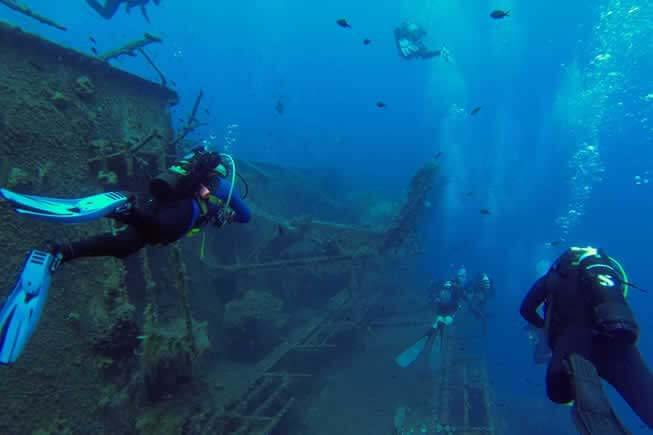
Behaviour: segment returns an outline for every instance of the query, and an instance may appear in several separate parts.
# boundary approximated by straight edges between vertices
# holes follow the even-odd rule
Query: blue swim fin
[[[115,212],[128,205],[128,199],[124,194],[117,192],[102,193],[82,198],[72,199],[62,199],[20,194],[1,187],[0,195],[14,206],[17,213],[64,223],[77,223],[95,220]]]
[[[0,364],[11,364],[17,360],[36,328],[46,301],[51,280],[51,273],[58,267],[59,260],[48,253],[34,250],[28,254],[21,273],[13,289],[6,299],[0,311]]]
[[[430,328],[422,337],[396,357],[395,360],[396,364],[402,368],[406,368],[415,362],[423,352],[431,340],[432,337],[436,330],[434,328]]]

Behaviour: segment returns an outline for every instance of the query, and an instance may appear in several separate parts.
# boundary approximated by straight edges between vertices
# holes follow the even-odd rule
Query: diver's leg
[[[193,223],[194,207],[192,199],[182,199],[165,204],[158,207],[153,215],[152,224],[157,231],[152,231],[147,228],[143,229],[148,235],[148,243],[161,243],[165,244],[174,242],[185,236],[190,229],[191,224]]]
[[[612,385],[620,394],[633,410],[649,428],[653,429],[653,375],[647,365],[643,360],[639,351],[635,345],[629,345],[617,347],[604,345],[597,348],[594,354],[595,362],[600,376]]]
[[[630,434],[616,415],[604,391],[600,377],[594,363],[589,359],[576,353],[571,353],[566,360],[571,368],[575,393],[575,400],[572,410],[572,418],[580,434],[585,435],[626,435]]]
[[[571,369],[566,359],[572,352],[588,358],[590,357],[592,335],[590,330],[572,329],[567,331],[556,340],[547,371],[546,380],[547,395],[552,402],[561,404],[565,404],[574,400],[574,389],[571,376]]]
[[[87,4],[93,8],[99,15],[106,19],[111,19],[118,9],[123,0],[106,0],[104,6],[100,4],[98,0],[86,0]]]
[[[441,56],[442,51],[440,50],[433,50],[431,51],[427,50],[423,50],[419,52],[419,57],[420,57],[424,59],[428,59]]]
[[[119,258],[123,258],[142,249],[146,244],[145,236],[132,226],[128,226],[126,229],[115,234],[109,233],[99,235],[83,240],[70,243],[58,244],[54,249],[54,254],[62,254],[62,262],[70,261],[82,257],[90,257],[109,256]]]

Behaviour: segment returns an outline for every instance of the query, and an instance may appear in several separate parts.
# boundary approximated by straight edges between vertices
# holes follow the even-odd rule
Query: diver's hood
[[[410,23],[409,25],[408,23],[407,30],[408,32],[413,33],[419,30],[419,26],[418,25],[414,23]]]

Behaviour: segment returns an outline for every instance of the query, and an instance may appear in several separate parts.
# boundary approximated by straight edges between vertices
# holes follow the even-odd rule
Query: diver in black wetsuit
[[[176,241],[210,223],[219,226],[232,222],[247,223],[251,217],[251,213],[236,188],[232,189],[231,183],[222,177],[227,171],[219,154],[198,148],[172,166],[165,172],[151,182],[150,189],[153,198],[147,201],[143,207],[134,206],[132,200],[126,209],[108,216],[127,226],[120,231],[101,234],[78,242],[54,243],[48,250],[63,263],[81,257],[112,256],[118,258],[123,258],[138,251],[147,245],[164,245]],[[229,208],[224,207],[229,200]]]
[[[467,300],[469,309],[474,316],[481,321],[481,328],[484,335],[487,331],[487,314],[486,310],[490,299],[496,295],[496,291],[490,277],[485,273],[481,273],[477,277],[465,291],[465,299]]]
[[[53,274],[61,263],[84,257],[109,256],[123,258],[138,251],[148,245],[165,245],[197,232],[209,224],[220,227],[226,223],[236,222],[247,223],[252,215],[235,188],[236,166],[231,156],[197,148],[174,164],[149,183],[151,198],[143,207],[136,206],[134,200],[119,192],[108,192],[75,199],[63,199],[21,194],[0,187],[0,196],[14,207],[17,213],[63,223],[75,223],[88,222],[107,217],[124,224],[124,228],[72,243],[51,242],[45,251],[34,249],[29,252],[16,283],[4,302],[0,303],[0,364],[12,364],[18,359],[36,328],[45,304]],[[224,178],[229,173],[225,164],[231,166],[231,183]]]
[[[104,5],[100,4],[98,0],[86,0],[87,4],[93,8],[99,14],[106,19],[110,19],[114,16],[121,4],[126,4],[126,11],[129,13],[133,7],[138,6],[147,22],[149,23],[150,21],[146,8],[147,3],[151,0],[106,0]],[[155,5],[159,5],[162,0],[152,0]]]
[[[443,283],[435,285],[432,290],[433,300],[433,310],[436,317],[441,323],[449,324],[453,321],[453,317],[460,307],[463,296],[463,291],[457,281],[448,280]]]
[[[589,248],[570,248],[556,261],[547,274],[537,281],[523,300],[520,311],[528,323],[538,328],[546,328],[546,334],[552,353],[546,376],[547,394],[551,401],[562,404],[576,401],[574,418],[582,433],[623,433],[605,427],[615,420],[609,419],[611,411],[607,402],[601,403],[598,396],[603,394],[597,378],[592,394],[583,388],[583,382],[588,379],[588,373],[600,376],[614,387],[648,427],[653,428],[653,376],[636,347],[639,329],[625,298],[629,284],[619,263],[601,250]],[[609,416],[601,422],[593,422],[601,412],[596,412],[593,407],[605,411],[603,417]],[[538,315],[537,309],[544,303],[545,317]]]
[[[449,61],[449,54],[446,49],[431,50],[426,47],[423,40],[428,32],[415,23],[402,23],[400,26],[394,29],[394,34],[395,40],[399,54],[403,59],[414,59],[418,58],[425,59],[442,56],[444,60]]]

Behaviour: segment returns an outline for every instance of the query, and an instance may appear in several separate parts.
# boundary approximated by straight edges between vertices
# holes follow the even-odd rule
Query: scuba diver
[[[129,13],[133,7],[138,6],[147,22],[149,23],[150,21],[146,8],[147,3],[151,0],[105,0],[104,5],[100,4],[98,0],[86,0],[87,3],[99,14],[106,19],[110,19],[114,16],[121,4],[126,4],[126,11]],[[162,0],[152,0],[154,4],[158,6]]]
[[[466,288],[468,283],[468,279],[466,267],[462,265],[457,268],[455,275],[455,280],[459,288],[463,290],[463,292]]]
[[[496,292],[491,279],[486,273],[481,273],[465,291],[465,298],[468,302],[469,309],[474,316],[482,321],[482,330],[485,335],[487,328],[487,317],[486,308],[490,298],[495,296]]]
[[[423,39],[426,37],[427,32],[421,27],[414,23],[402,23],[400,26],[394,29],[394,34],[395,40],[400,57],[407,60],[419,58],[424,59],[429,59],[435,57],[441,56],[445,61],[449,61],[449,52],[444,48],[437,50],[429,50],[424,43]]]
[[[444,336],[444,328],[452,324],[455,316],[460,308],[463,296],[463,290],[456,281],[449,280],[439,285],[433,287],[432,298],[433,296],[432,305],[435,317],[435,321],[429,329],[412,345],[395,358],[396,363],[401,367],[405,368],[412,364],[426,349],[430,349],[429,355],[432,368],[437,368],[440,358],[440,353]]]
[[[149,189],[151,198],[141,206],[137,205],[135,199],[118,192],[103,193],[79,199],[60,199],[20,194],[0,188],[0,195],[14,206],[18,213],[62,223],[76,223],[92,221],[106,216],[125,226],[117,230],[78,241],[49,243],[45,251],[33,250],[29,253],[16,283],[0,311],[0,364],[8,364],[16,361],[35,329],[47,297],[52,274],[61,264],[82,257],[95,257],[108,256],[122,259],[149,245],[166,245],[198,232],[209,223],[218,227],[231,222],[247,223],[251,218],[251,212],[235,187],[236,167],[231,156],[197,148],[150,181]],[[231,181],[225,179],[229,171],[225,165],[231,166]]]
[[[649,428],[653,428],[653,378],[636,345],[640,329],[626,300],[628,288],[635,286],[629,283],[621,265],[601,249],[572,247],[563,253],[544,276],[537,281],[522,302],[520,312],[530,325],[544,330],[552,355],[546,374],[547,395],[551,401],[561,404],[573,402],[572,415],[580,432],[584,434],[605,434],[628,433],[614,413],[603,391],[600,377],[611,384]],[[544,318],[537,311],[538,307],[544,303]]]

